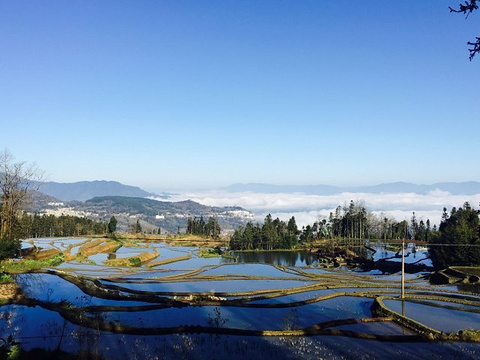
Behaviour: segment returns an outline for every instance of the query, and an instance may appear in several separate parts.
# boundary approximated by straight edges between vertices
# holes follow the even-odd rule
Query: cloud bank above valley
[[[443,208],[446,207],[449,212],[452,207],[458,207],[468,201],[476,208],[480,202],[480,194],[468,195],[454,195],[448,192],[436,189],[425,194],[409,193],[383,193],[379,194],[346,192],[332,195],[316,195],[300,193],[269,193],[247,192],[231,192],[223,190],[217,190],[198,192],[188,192],[171,194],[169,201],[192,200],[208,206],[239,206],[254,213],[258,221],[262,221],[266,214],[271,213],[273,217],[278,217],[284,220],[294,216],[300,226],[311,224],[319,218],[326,217],[338,206],[348,205],[351,199],[356,203],[363,202],[368,211],[380,216],[389,216],[399,220],[410,219],[414,210],[418,219],[425,219],[429,218],[432,224],[439,224]]]

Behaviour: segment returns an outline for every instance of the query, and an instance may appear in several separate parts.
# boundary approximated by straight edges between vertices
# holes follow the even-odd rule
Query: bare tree
[[[471,13],[476,10],[478,10],[479,7],[477,3],[478,0],[467,0],[464,4],[460,3],[458,6],[458,10],[451,7],[449,7],[450,12],[461,13],[463,13],[468,18]],[[467,44],[472,47],[469,49],[470,55],[469,57],[470,61],[472,60],[475,55],[479,52],[480,52],[480,37],[476,37],[476,41],[472,42],[471,41],[467,42]]]
[[[19,214],[22,208],[29,196],[29,190],[34,189],[38,187],[43,177],[42,173],[35,164],[28,164],[24,162],[19,162],[15,163],[13,156],[6,148],[0,155],[0,240],[3,244],[15,242],[18,238],[15,228],[17,223]]]

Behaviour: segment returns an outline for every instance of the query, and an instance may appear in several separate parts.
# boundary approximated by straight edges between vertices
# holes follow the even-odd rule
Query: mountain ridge
[[[94,181],[82,181],[70,183],[46,182],[39,184],[39,191],[45,194],[63,201],[85,201],[98,196],[119,196],[138,197],[159,196],[148,192],[136,186],[126,185],[116,181],[96,180]]]

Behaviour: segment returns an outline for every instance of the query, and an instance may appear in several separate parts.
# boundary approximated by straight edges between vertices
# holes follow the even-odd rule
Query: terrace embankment
[[[453,266],[445,269],[439,270],[431,273],[429,277],[430,283],[437,285],[444,285],[457,283],[474,284],[478,284],[480,281],[480,267],[459,267]]]
[[[135,266],[139,266],[143,264],[147,263],[159,256],[159,252],[156,248],[153,252],[146,251],[136,255],[130,257],[117,259],[110,259],[105,261],[105,264],[111,266],[130,267]]]
[[[400,275],[374,275],[340,266],[344,263],[358,265],[354,253],[340,249],[330,254],[342,269],[323,269],[310,253],[307,258],[304,251],[292,260],[289,253],[279,254],[277,262],[265,260],[270,253],[261,254],[265,259],[231,263],[219,257],[201,257],[202,253],[190,247],[169,247],[162,243],[134,238],[119,240],[100,238],[74,243],[75,249],[66,246],[59,240],[51,244],[58,256],[58,249],[64,250],[66,264],[55,270],[50,262],[41,269],[32,268],[29,274],[18,275],[17,280],[24,292],[23,296],[10,295],[1,305],[16,304],[7,311],[15,311],[29,321],[38,314],[64,319],[87,330],[110,332],[105,338],[120,339],[124,334],[141,335],[211,334],[244,336],[303,337],[311,336],[310,340],[315,341],[318,335],[356,338],[362,340],[396,342],[436,342],[438,346],[444,341],[480,342],[476,324],[470,319],[480,314],[480,300],[477,294],[458,291],[453,287],[433,286],[422,276],[406,276],[406,299],[412,307],[432,306],[427,312],[435,317],[437,311],[460,323],[454,330],[442,328],[445,323],[429,321],[414,311],[409,312],[410,318],[400,314],[399,305]],[[461,274],[476,275],[462,268],[454,268],[448,274],[457,277]],[[99,253],[114,254],[118,258],[107,260],[105,254],[94,256]],[[44,316],[37,315],[36,321],[41,322]],[[461,322],[466,316],[470,318],[469,322]],[[66,255],[72,249],[72,257]],[[81,262],[79,256],[87,261]]]

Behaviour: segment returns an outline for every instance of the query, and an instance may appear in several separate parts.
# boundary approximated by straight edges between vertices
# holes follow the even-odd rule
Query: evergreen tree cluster
[[[378,215],[368,212],[362,203],[356,205],[352,199],[349,206],[338,206],[333,214],[331,212],[327,222],[323,221],[326,231],[323,232],[328,234],[327,238],[368,239],[394,240],[405,239],[423,241],[429,241],[437,230],[435,225],[432,229],[430,219],[418,221],[414,211],[410,222],[406,220],[398,221],[391,217],[388,217],[382,214]]]
[[[416,216],[414,211],[411,220],[410,230],[409,234],[411,239],[416,240],[428,242],[432,239],[437,231],[436,226],[432,229],[431,226],[430,221],[428,218],[425,223],[423,220],[417,221]]]
[[[438,234],[430,240],[434,243],[429,249],[430,256],[436,268],[444,268],[448,266],[476,266],[480,265],[480,222],[479,217],[480,211],[472,208],[468,202],[458,209],[453,207],[449,215],[445,208],[439,228]]]
[[[16,238],[55,237],[77,236],[86,235],[103,234],[107,232],[107,226],[106,222],[93,220],[83,217],[64,215],[58,216],[42,214],[44,215],[35,214],[33,215],[23,212],[22,216],[18,218],[15,228]]]
[[[205,222],[202,215],[200,218],[195,217],[193,218],[189,218],[187,223],[187,227],[186,234],[198,235],[202,236],[211,237],[215,239],[220,236],[221,229],[219,224],[215,217],[209,217],[208,222]]]
[[[384,216],[378,216],[368,212],[362,202],[356,204],[352,199],[348,206],[339,206],[329,215],[328,219],[324,218],[304,227],[299,231],[293,217],[286,223],[278,219],[272,220],[271,214],[266,217],[263,225],[248,223],[243,227],[238,228],[232,236],[230,247],[234,250],[260,250],[289,249],[299,243],[307,246],[318,240],[325,239],[381,239],[385,240],[404,239],[428,241],[434,236],[436,228],[431,228],[429,220],[418,222],[414,212],[410,223],[406,220],[400,221]]]
[[[330,213],[328,226],[330,234],[330,237],[355,238],[363,238],[369,235],[368,234],[369,226],[367,216],[367,212],[363,204],[355,204],[352,199],[348,207],[344,206],[342,215],[342,209],[339,205],[336,209],[334,213]]]
[[[230,248],[233,250],[252,250],[257,249],[262,250],[289,249],[298,243],[298,237],[299,233],[294,216],[286,223],[278,219],[272,220],[272,216],[270,214],[266,217],[263,225],[258,224],[254,225],[252,222],[248,222],[244,227],[240,227],[236,229],[230,240]]]

